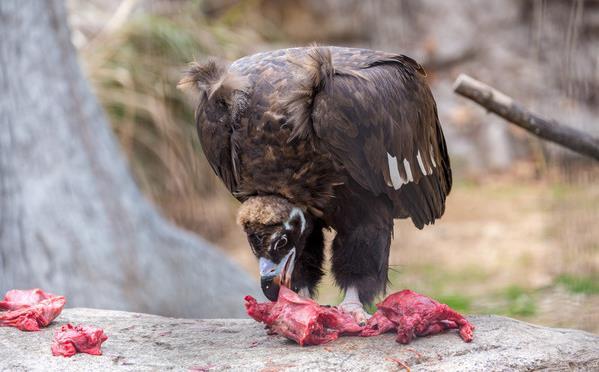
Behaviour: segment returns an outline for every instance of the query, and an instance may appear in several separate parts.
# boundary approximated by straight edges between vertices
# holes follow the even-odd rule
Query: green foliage
[[[568,289],[569,291],[574,293],[595,294],[599,294],[599,278],[595,277],[578,277],[564,274],[560,276],[556,279],[556,284],[561,285]]]
[[[457,293],[456,288],[466,288],[471,284],[485,282],[489,280],[491,274],[482,270],[476,266],[470,266],[457,270],[446,270],[443,266],[435,264],[426,264],[422,265],[412,265],[406,268],[401,271],[393,268],[389,269],[389,278],[392,290],[398,290],[406,288],[434,297],[445,296],[451,297],[450,293]],[[424,280],[415,282],[405,278],[421,277]]]
[[[446,304],[455,310],[459,312],[466,312],[470,311],[471,307],[471,299],[463,295],[457,294],[451,294],[449,295],[442,295],[436,298],[438,302]]]
[[[409,288],[415,291],[426,295],[440,302],[448,305],[458,312],[467,312],[471,310],[472,300],[470,296],[461,292],[460,294],[455,288],[467,288],[467,285],[472,282],[482,282],[488,279],[488,273],[483,272],[477,267],[470,267],[457,271],[448,271],[437,265],[424,265],[419,267],[415,266],[406,269],[406,272],[402,273],[397,270],[390,270],[389,275],[392,291]],[[405,281],[406,273],[420,276],[426,278],[422,283],[418,282],[414,283]]]
[[[535,300],[531,291],[527,291],[520,287],[515,285],[513,285],[506,288],[504,295],[507,301],[505,313],[510,316],[515,316],[526,317],[534,315],[537,312]]]

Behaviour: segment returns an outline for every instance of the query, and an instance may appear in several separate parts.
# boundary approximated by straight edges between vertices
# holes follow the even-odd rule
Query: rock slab
[[[190,371],[248,370],[257,371],[383,371],[394,371],[405,369],[396,361],[401,361],[413,371],[441,371],[456,370],[505,371],[542,369],[557,370],[599,370],[599,336],[576,330],[547,328],[499,316],[473,316],[468,318],[477,328],[473,343],[464,343],[455,332],[417,339],[409,345],[396,344],[393,333],[371,338],[345,337],[321,346],[303,347],[278,336],[268,336],[260,324],[246,319],[199,320],[170,318],[136,313],[79,308],[66,310],[47,328],[39,332],[22,332],[13,328],[0,328],[0,371],[104,371],[108,370],[131,371]],[[103,356],[78,354],[71,358],[52,357],[50,347],[54,330],[67,322],[75,324],[84,323],[102,327],[109,338],[102,346]]]

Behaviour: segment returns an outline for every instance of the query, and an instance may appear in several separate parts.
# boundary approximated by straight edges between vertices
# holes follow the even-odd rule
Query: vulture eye
[[[287,245],[288,241],[288,240],[286,235],[282,235],[276,243],[275,245],[275,249],[279,249],[284,247]]]
[[[260,247],[263,241],[263,237],[261,235],[255,234],[251,234],[248,236],[250,244],[253,250],[256,251],[257,248]]]

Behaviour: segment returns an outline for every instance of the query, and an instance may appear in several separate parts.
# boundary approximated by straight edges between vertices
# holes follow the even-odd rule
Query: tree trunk
[[[44,1],[1,0],[0,5],[0,188],[0,293],[12,288],[41,287],[48,291],[66,295],[69,305],[130,310],[177,316],[210,317],[233,317],[243,315],[242,296],[258,287],[249,276],[203,240],[177,228],[158,214],[136,187],[101,109],[79,67],[75,50],[71,44],[65,7],[60,0]]]

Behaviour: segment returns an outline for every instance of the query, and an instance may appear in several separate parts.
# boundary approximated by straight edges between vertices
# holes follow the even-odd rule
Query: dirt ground
[[[465,313],[489,313],[502,314],[545,325],[577,328],[599,333],[599,232],[593,227],[599,219],[599,188],[592,182],[553,182],[515,179],[511,177],[485,177],[483,182],[458,182],[450,195],[444,217],[434,225],[418,231],[409,220],[397,221],[390,257],[390,291],[409,288],[431,296]],[[220,245],[228,248],[234,259],[255,275],[258,269],[243,236],[238,229]],[[337,303],[342,298],[328,275],[321,285],[318,298],[321,303]]]

